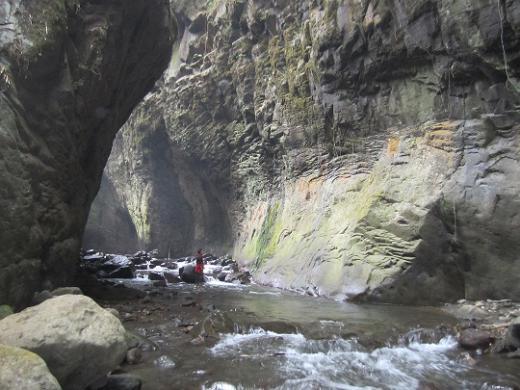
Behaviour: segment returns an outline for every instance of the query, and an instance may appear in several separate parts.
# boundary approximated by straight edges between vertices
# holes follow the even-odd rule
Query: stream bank
[[[274,388],[281,389],[360,389],[516,389],[520,383],[518,361],[492,351],[493,342],[509,328],[485,330],[499,319],[489,312],[486,317],[468,319],[460,311],[457,318],[452,314],[455,307],[462,310],[468,303],[442,307],[413,307],[389,305],[352,304],[254,285],[237,285],[220,283],[199,285],[172,284],[167,287],[154,287],[150,282],[140,279],[123,283],[147,294],[142,298],[123,301],[101,300],[101,305],[117,310],[125,327],[139,338],[140,359],[122,367],[125,372],[139,376],[143,381],[143,390],[157,390],[177,388],[212,389]],[[460,347],[461,337],[469,330],[492,333],[487,345]],[[510,312],[514,313],[520,306],[512,303]]]
[[[44,379],[30,373],[45,373],[56,388],[83,390],[88,382],[88,390],[243,389],[259,388],[278,389],[501,389],[519,389],[520,305],[509,300],[464,301],[437,307],[370,304],[357,304],[262,286],[236,275],[248,275],[228,257],[206,256],[206,283],[190,284],[178,280],[179,269],[188,267],[193,258],[157,259],[144,251],[133,256],[84,254],[99,267],[123,263],[125,258],[141,264],[130,279],[99,279],[84,271],[77,286],[36,293],[31,307],[17,314],[8,314],[0,323],[1,360],[7,362],[0,371],[0,383],[13,379],[14,367],[31,363],[35,369],[24,371],[20,377],[27,383]],[[223,282],[213,275],[219,275],[229,266]],[[95,299],[100,306],[82,293]]]

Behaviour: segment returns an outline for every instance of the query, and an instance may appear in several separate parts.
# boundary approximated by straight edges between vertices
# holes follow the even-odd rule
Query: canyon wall
[[[184,1],[171,1],[181,31],[169,68],[154,92],[138,107],[119,135],[105,173],[128,213],[143,245],[192,250],[194,246],[233,247],[235,257],[263,283],[341,298],[407,303],[428,303],[465,298],[520,298],[520,230],[520,175],[518,134],[520,127],[520,4],[513,0],[444,1],[438,0],[238,0]]]
[[[103,170],[116,132],[126,120],[134,107],[153,86],[168,63],[176,27],[172,21],[168,4],[161,0],[103,1],[81,0],[7,0],[0,3],[0,303],[9,303],[17,307],[27,304],[36,290],[69,283],[76,272],[81,239],[91,203],[98,190]]]

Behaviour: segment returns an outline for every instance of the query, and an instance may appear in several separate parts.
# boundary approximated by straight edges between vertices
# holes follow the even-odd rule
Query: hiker
[[[203,256],[202,249],[197,250],[196,259],[195,273],[203,274],[204,266]]]

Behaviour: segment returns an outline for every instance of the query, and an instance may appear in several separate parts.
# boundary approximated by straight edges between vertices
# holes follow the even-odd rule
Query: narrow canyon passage
[[[520,6],[518,0],[0,0],[0,390],[323,389],[517,389],[520,384]]]

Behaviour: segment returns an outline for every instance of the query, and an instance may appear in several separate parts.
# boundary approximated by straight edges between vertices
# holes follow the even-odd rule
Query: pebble
[[[159,359],[154,360],[154,364],[159,367],[162,368],[172,368],[176,366],[175,362],[172,359],[165,355],[162,356],[158,358]]]
[[[130,349],[129,349],[126,355],[126,362],[131,365],[133,365],[137,364],[141,361],[142,357],[142,351],[138,348],[132,348]]]

